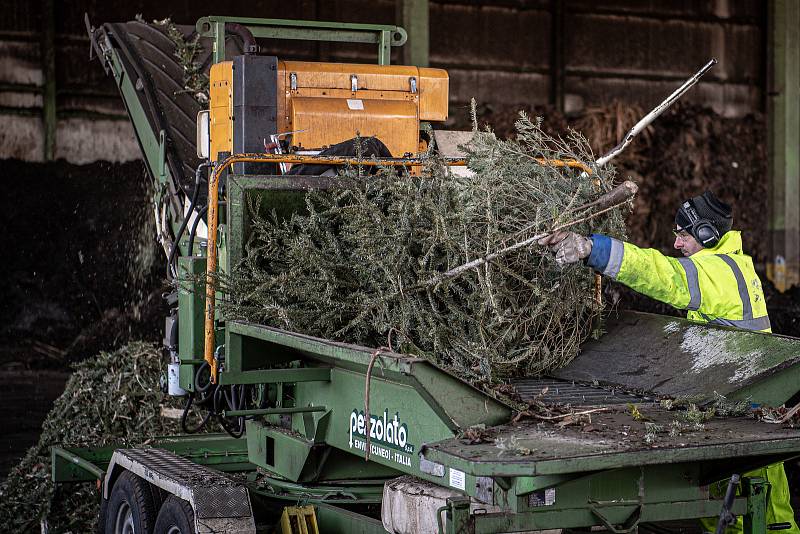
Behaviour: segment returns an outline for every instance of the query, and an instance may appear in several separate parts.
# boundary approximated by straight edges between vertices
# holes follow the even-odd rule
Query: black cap
[[[701,195],[693,197],[689,202],[700,218],[708,220],[717,230],[721,236],[732,229],[733,219],[731,206],[721,201],[711,191],[707,191]],[[683,209],[679,208],[675,217],[675,224],[680,229],[687,229],[691,227],[692,223],[689,217]]]

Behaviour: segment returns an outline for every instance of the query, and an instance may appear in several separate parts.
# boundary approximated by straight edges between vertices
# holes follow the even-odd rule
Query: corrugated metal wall
[[[449,69],[453,113],[462,113],[472,97],[485,104],[526,106],[557,103],[559,94],[567,111],[616,99],[648,107],[654,105],[712,56],[721,62],[686,99],[707,105],[727,116],[740,116],[763,108],[766,8],[759,0],[530,0],[482,1],[432,1],[430,5],[430,65]],[[210,14],[396,24],[396,2],[380,0],[229,1],[224,7],[209,1],[160,2],[153,0],[121,1],[75,0],[63,3],[55,2],[57,117],[55,156],[78,164],[96,160],[124,161],[139,158],[138,149],[115,88],[96,61],[89,62],[83,15],[87,11],[93,23],[128,20],[141,12],[147,20],[171,16],[176,23],[191,24],[200,16]],[[44,158],[42,35],[43,0],[7,0],[0,21],[0,113],[4,126],[0,131],[0,157],[40,161]],[[268,45],[267,51],[283,57],[337,61],[374,61],[374,50],[366,45],[278,42]]]

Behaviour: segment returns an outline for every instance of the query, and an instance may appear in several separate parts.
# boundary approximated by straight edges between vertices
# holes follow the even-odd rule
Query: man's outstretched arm
[[[560,232],[542,240],[540,244],[550,246],[556,253],[556,260],[561,264],[573,263],[583,259],[588,266],[630,287],[638,292],[680,309],[697,310],[700,306],[700,296],[696,265],[688,258],[670,258],[654,249],[643,249],[629,243],[597,233],[588,238],[572,232]]]

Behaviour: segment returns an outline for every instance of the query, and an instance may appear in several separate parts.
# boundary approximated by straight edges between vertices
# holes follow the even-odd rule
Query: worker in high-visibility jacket
[[[687,309],[687,318],[693,321],[762,332],[772,332],[761,283],[750,257],[743,252],[741,233],[731,229],[733,220],[731,207],[718,199],[710,191],[683,202],[676,214],[674,248],[681,251],[682,258],[667,257],[655,249],[642,249],[630,243],[597,234],[587,237],[568,231],[557,232],[539,241],[539,245],[547,245],[555,252],[558,265],[571,264],[582,260],[589,266],[641,293],[680,309]],[[786,476],[782,462],[743,474],[744,476],[765,478],[770,484],[766,518],[767,524],[788,534],[800,534],[794,518]],[[702,519],[704,529],[715,532],[717,518]],[[742,517],[726,531],[731,534],[742,531]]]

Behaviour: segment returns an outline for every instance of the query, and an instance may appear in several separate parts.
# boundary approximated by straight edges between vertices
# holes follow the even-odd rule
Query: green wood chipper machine
[[[253,198],[284,216],[301,207],[307,190],[336,187],[330,175],[285,174],[286,164],[330,165],[348,160],[319,154],[320,148],[355,135],[386,135],[393,154],[417,153],[436,134],[447,147],[448,132],[421,133],[420,123],[447,119],[447,72],[389,65],[391,47],[403,44],[406,32],[394,26],[204,17],[193,27],[177,27],[185,40],[198,35],[210,74],[209,107],[177,83],[182,71],[174,53],[175,41],[165,28],[138,22],[88,27],[94,51],[119,86],[155,187],[154,201],[159,234],[168,259],[168,276],[176,280],[165,336],[170,393],[184,396],[188,407],[221,421],[228,435],[198,433],[163,438],[142,448],[52,448],[52,474],[58,484],[97,481],[101,502],[100,528],[104,532],[205,532],[478,533],[603,529],[619,534],[646,528],[656,532],[696,518],[741,515],[748,534],[783,528],[765,523],[768,482],[745,476],[731,499],[722,499],[730,476],[800,456],[800,432],[746,417],[710,418],[699,431],[668,431],[677,413],[661,406],[660,399],[692,398],[700,407],[720,397],[773,406],[793,402],[800,389],[800,340],[695,324],[679,319],[639,313],[614,313],[605,320],[606,335],[586,343],[577,359],[551,376],[519,379],[512,384],[522,401],[572,407],[556,415],[521,412],[422,358],[394,353],[391,349],[356,346],[225,318],[213,306],[215,294],[203,275],[211,271],[227,272],[246,254],[245,243],[251,230]],[[378,65],[285,61],[259,52],[258,43],[270,38],[356,42],[378,47]],[[409,155],[383,163],[412,166],[420,162]],[[564,424],[573,417],[586,417],[589,424]],[[187,432],[203,422],[184,420]],[[283,132],[292,132],[291,148],[284,141]]]

